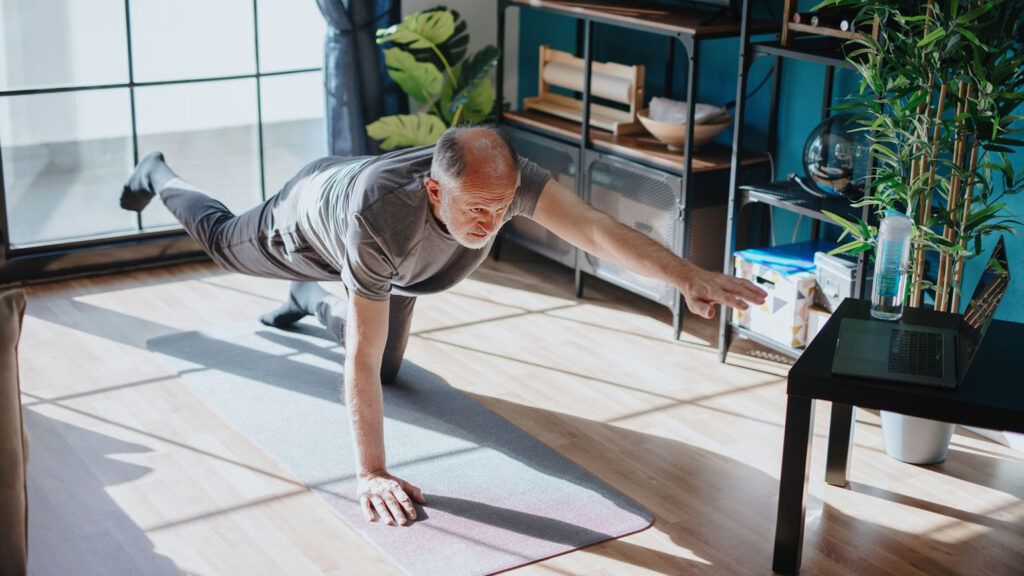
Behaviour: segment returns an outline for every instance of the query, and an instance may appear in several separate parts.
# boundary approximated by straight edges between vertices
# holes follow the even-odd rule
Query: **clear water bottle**
[[[877,237],[875,266],[871,308],[871,315],[878,319],[894,321],[902,318],[904,294],[906,290],[907,271],[913,224],[907,216],[897,211],[888,210],[880,224]]]

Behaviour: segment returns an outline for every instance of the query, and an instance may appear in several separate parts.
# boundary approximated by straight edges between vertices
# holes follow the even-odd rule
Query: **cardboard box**
[[[809,342],[808,329],[809,309],[813,302],[816,289],[816,277],[813,256],[816,251],[828,251],[835,247],[835,243],[812,241],[762,249],[740,251],[735,254],[735,270],[738,277],[747,279],[768,292],[765,303],[757,307],[752,307],[745,311],[734,310],[734,322],[741,326],[795,348],[804,347]]]
[[[808,308],[807,335],[806,339],[808,344],[814,339],[831,316],[832,313],[816,305],[813,305]]]

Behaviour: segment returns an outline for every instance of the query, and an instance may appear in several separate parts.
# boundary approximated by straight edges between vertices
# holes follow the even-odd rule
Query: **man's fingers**
[[[369,497],[364,495],[360,497],[360,505],[363,513],[366,520],[372,522],[377,521],[371,506]]]
[[[404,489],[400,488],[395,488],[393,491],[394,496],[410,520],[416,520],[416,511],[411,499]]]
[[[743,296],[747,299],[756,303],[760,303],[764,301],[768,293],[748,280],[743,280],[738,283],[741,294]]]
[[[392,493],[387,493],[382,496],[389,511],[396,522],[400,525],[404,525],[408,522],[406,516],[402,508],[399,504],[394,494]]]
[[[426,501],[421,490],[417,487],[408,482],[404,481],[402,485],[404,490],[414,498],[418,503],[422,504],[426,504]]]
[[[386,504],[380,496],[375,495],[370,498],[374,509],[380,517],[383,520],[388,524],[393,524],[394,520],[391,515]]]
[[[688,300],[687,302],[688,306],[692,312],[702,317],[709,319],[713,317],[714,313],[713,305],[709,302],[701,300]]]
[[[745,310],[749,307],[746,301],[731,293],[725,292],[720,299],[720,303],[741,310]]]
[[[760,304],[765,298],[767,293],[748,280],[723,275],[724,280],[720,285],[720,290],[738,296],[744,300]]]

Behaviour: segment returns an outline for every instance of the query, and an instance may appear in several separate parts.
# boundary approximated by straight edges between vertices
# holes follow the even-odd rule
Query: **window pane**
[[[325,103],[322,73],[316,72],[266,77],[261,80],[263,113],[264,165],[267,196],[274,194],[304,165],[315,159],[326,155],[326,140],[323,117]]]
[[[131,0],[133,60],[135,80],[139,82],[215,77],[255,73],[253,7],[252,0]]]
[[[154,150],[162,151],[170,167],[187,181],[223,203],[235,213],[243,212],[260,201],[255,79],[236,80],[147,87],[136,89],[136,102],[140,157]],[[142,214],[144,228],[149,229],[177,225],[177,221],[160,203],[154,202]]]
[[[267,72],[316,67],[323,66],[323,47],[326,24],[314,1],[296,2],[292,0],[258,0],[259,19],[260,71]]]
[[[33,95],[0,98],[0,141],[3,145],[2,151],[4,186],[11,246],[15,247],[136,231],[136,216],[119,208],[118,201],[120,190],[131,170],[131,135],[129,94],[127,89],[117,89]]]
[[[127,47],[123,0],[90,0],[86,2],[69,2],[65,0],[0,0],[0,91],[47,87],[128,83]]]

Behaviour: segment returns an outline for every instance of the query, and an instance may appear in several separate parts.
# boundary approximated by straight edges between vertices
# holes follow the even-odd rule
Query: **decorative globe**
[[[861,184],[867,175],[870,144],[853,116],[841,114],[829,117],[816,126],[808,136],[803,150],[804,166],[807,177],[826,193],[839,195],[856,196],[861,193]]]

